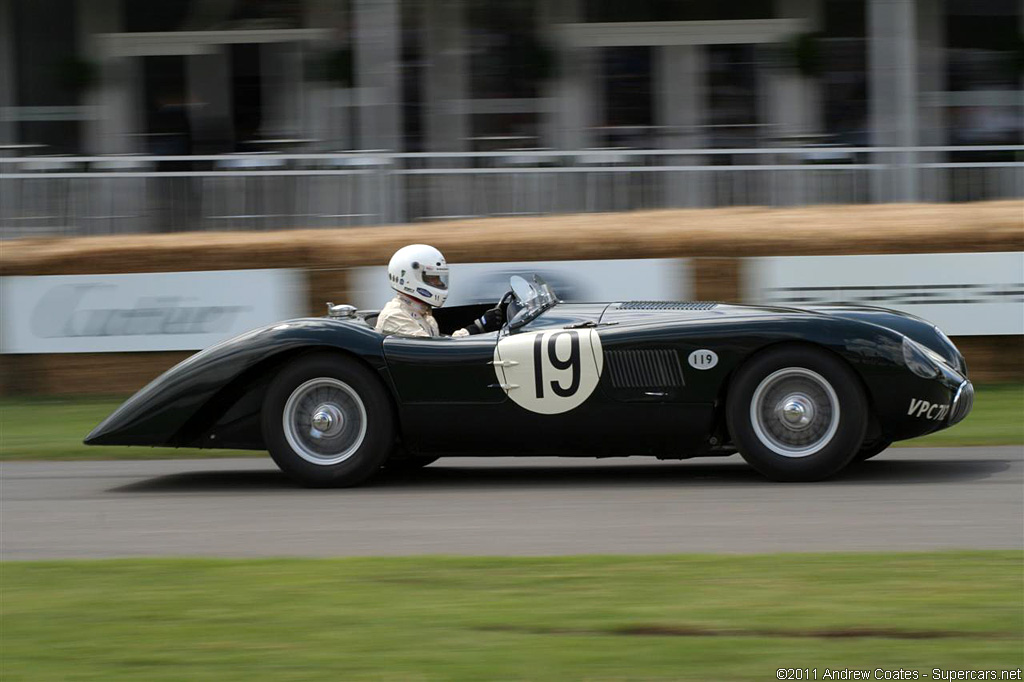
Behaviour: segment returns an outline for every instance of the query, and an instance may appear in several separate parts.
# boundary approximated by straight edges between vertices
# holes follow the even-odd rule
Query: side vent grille
[[[682,387],[685,383],[677,352],[669,349],[655,349],[653,350],[614,350],[606,351],[605,355],[613,387],[618,388],[659,388]]]
[[[620,304],[619,309],[622,310],[710,310],[716,307],[718,303],[698,301],[694,302],[658,301],[630,301]]]

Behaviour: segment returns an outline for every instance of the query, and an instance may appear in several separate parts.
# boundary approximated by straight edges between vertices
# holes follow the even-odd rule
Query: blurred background
[[[273,320],[323,311],[325,299],[378,309],[391,295],[382,266],[395,249],[413,240],[437,244],[455,264],[452,303],[497,299],[513,272],[542,272],[565,300],[698,299],[786,305],[831,302],[892,306],[927,318],[963,342],[974,371],[995,380],[1024,378],[1019,342],[1024,330],[1024,211],[1018,201],[1024,194],[1024,0],[631,0],[0,0],[0,263],[4,265],[1,393],[128,393],[183,356],[155,356],[147,351],[190,352]],[[174,320],[214,309],[240,311],[231,324],[190,337],[176,321],[164,333],[142,334],[139,320]],[[384,225],[406,223],[405,233],[378,231],[356,247],[346,233],[256,235],[256,231]],[[731,220],[721,211],[628,216],[630,210],[802,206],[792,215],[761,209]],[[136,373],[111,371],[93,353],[145,355]],[[767,228],[779,241],[739,253],[747,226]],[[117,236],[90,248],[19,237]],[[711,250],[693,251],[691,233],[712,226],[723,234]],[[493,216],[521,218],[494,230],[473,220]],[[532,231],[536,238],[515,251],[508,237]],[[862,242],[832,249],[836,230]],[[158,250],[147,234],[177,233]],[[877,246],[880,230],[906,243]],[[956,224],[956,238],[934,235]],[[813,232],[794,239],[802,224]]]
[[[746,0],[712,3],[695,0],[506,0],[22,0],[0,0],[0,227],[3,236],[345,226],[485,216],[709,206],[971,200],[1021,197],[1024,177],[1019,164],[1024,133],[1024,3],[1020,0]]]
[[[846,666],[949,679],[997,670],[1022,677],[1024,455],[1024,0],[0,0],[0,591],[4,679],[244,679],[771,679],[778,666]],[[565,300],[705,300],[788,306],[839,302],[896,308],[926,318],[954,338],[978,387],[976,408],[965,422],[858,465],[834,483],[798,487],[762,482],[739,461],[552,464],[448,458],[420,473],[393,476],[359,492],[295,490],[260,452],[82,446],[82,439],[128,396],[195,352],[254,328],[325,311],[326,300],[379,309],[392,295],[384,265],[398,246],[433,243],[453,262],[451,304],[497,300],[512,274],[541,273]],[[154,560],[141,557],[388,554],[573,554],[616,557],[366,559],[355,562]],[[117,562],[23,563],[12,559],[138,557]],[[719,558],[624,556],[697,551],[729,552]],[[263,458],[199,463],[180,458],[255,455]]]

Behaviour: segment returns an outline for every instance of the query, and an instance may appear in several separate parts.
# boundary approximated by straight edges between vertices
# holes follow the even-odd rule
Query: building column
[[[769,134],[772,138],[784,140],[818,134],[824,129],[823,101],[820,82],[814,78],[805,76],[790,68],[783,71],[772,67],[763,67],[759,75],[762,122],[769,124]],[[778,18],[800,19],[804,21],[803,32],[818,32],[824,28],[822,0],[776,0],[776,14]]]
[[[707,65],[707,47],[700,45],[673,45],[653,48],[655,52],[655,77],[657,85],[657,101],[655,105],[656,124],[667,129],[664,148],[701,148],[706,146],[704,127],[706,123],[708,94],[706,85]]]
[[[356,82],[360,95],[360,103],[358,115],[359,146],[364,149],[381,149],[399,152],[404,148],[401,105],[400,0],[354,0],[355,24],[355,42],[354,46]]]
[[[868,45],[869,127],[872,146],[914,147],[918,145],[918,106],[916,28],[915,0],[869,0],[867,13]],[[877,162],[893,164],[891,170],[872,172],[872,200],[876,202],[892,201],[901,202],[916,201],[919,195],[914,151],[895,154],[875,154],[871,157]]]
[[[930,0],[917,3],[918,38],[917,48],[921,105],[919,112],[919,135],[918,144],[925,146],[944,146],[948,143],[946,107],[947,91],[945,41],[945,18],[946,4],[944,0]],[[927,201],[940,202],[947,200],[948,169],[933,168],[919,170],[920,199]],[[942,162],[947,156],[940,152],[926,152],[918,155],[918,163]]]
[[[14,39],[12,27],[13,21],[13,8],[11,0],[0,0],[0,145],[17,144],[17,124],[7,112],[11,112],[16,103],[15,90],[15,61]]]
[[[708,97],[706,81],[707,71],[707,47],[702,45],[673,45],[653,47],[656,90],[655,123],[666,131],[662,139],[662,147],[670,149],[699,149],[707,146],[706,132]],[[667,207],[700,206],[706,203],[703,188],[707,179],[703,173],[683,171],[665,174],[663,206]],[[703,160],[697,156],[667,157],[666,162],[675,165],[699,165]]]
[[[559,133],[565,147],[569,149],[581,149],[599,146],[600,141],[595,129],[605,122],[601,68],[601,50],[597,48],[587,48],[573,51],[574,55],[570,64],[566,67],[567,73],[563,95],[563,101],[558,104],[559,122]]]
[[[317,142],[311,150],[321,152],[352,148],[350,124],[352,107],[352,88],[333,83],[311,81],[303,84],[306,118],[306,128]],[[350,46],[347,38],[351,33],[345,5],[334,0],[304,0],[304,26],[308,28],[331,29],[334,35],[330,39],[305,46],[304,58],[310,61],[322,60],[332,51]]]
[[[565,37],[559,30],[560,25],[579,23],[583,21],[583,0],[564,0],[554,1],[542,0],[538,5],[538,25],[542,31],[542,37],[555,51],[556,74],[542,87],[542,95],[552,104],[545,108],[542,136],[544,146],[559,149],[582,149],[596,146],[597,140],[594,128],[603,122],[600,73],[601,50],[597,48],[578,48],[568,44]]]
[[[76,8],[81,57],[99,69],[99,82],[83,94],[81,102],[87,112],[82,131],[82,151],[87,154],[122,154],[136,152],[140,141],[134,134],[140,131],[138,119],[142,109],[137,102],[141,92],[136,59],[121,57],[109,57],[104,52],[101,35],[121,32],[123,10],[121,0],[78,0]]]
[[[422,2],[422,21],[424,28],[424,55],[426,63],[423,97],[425,112],[425,147],[428,152],[459,152],[468,150],[471,125],[465,110],[466,103],[469,98],[467,49],[466,44],[467,33],[464,20],[465,4],[463,0],[432,0]]]
[[[301,137],[304,133],[304,125],[302,91],[304,80],[302,64],[302,45],[297,42],[282,42],[260,44],[261,94],[267,114],[261,124],[261,133],[265,138],[284,137]]]
[[[197,153],[222,153],[233,151],[234,135],[232,113],[232,93],[228,52],[222,46],[213,52],[186,56],[186,75],[190,97],[203,106],[190,107],[190,123]]]

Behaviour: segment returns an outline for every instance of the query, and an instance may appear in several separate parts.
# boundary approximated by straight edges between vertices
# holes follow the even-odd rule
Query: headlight
[[[929,353],[927,349],[916,342],[908,338],[904,338],[902,346],[904,360],[907,367],[915,374],[924,378],[933,379],[937,377],[940,371],[937,362],[932,356],[937,354]]]

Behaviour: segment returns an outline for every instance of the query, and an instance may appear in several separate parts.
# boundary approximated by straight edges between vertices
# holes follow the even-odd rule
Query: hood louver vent
[[[712,302],[687,302],[665,301],[628,301],[620,304],[619,309],[622,310],[711,310],[719,304]]]
[[[677,352],[670,349],[656,349],[654,350],[632,350],[606,351],[605,355],[613,387],[618,388],[668,388],[684,386],[684,379]]]

